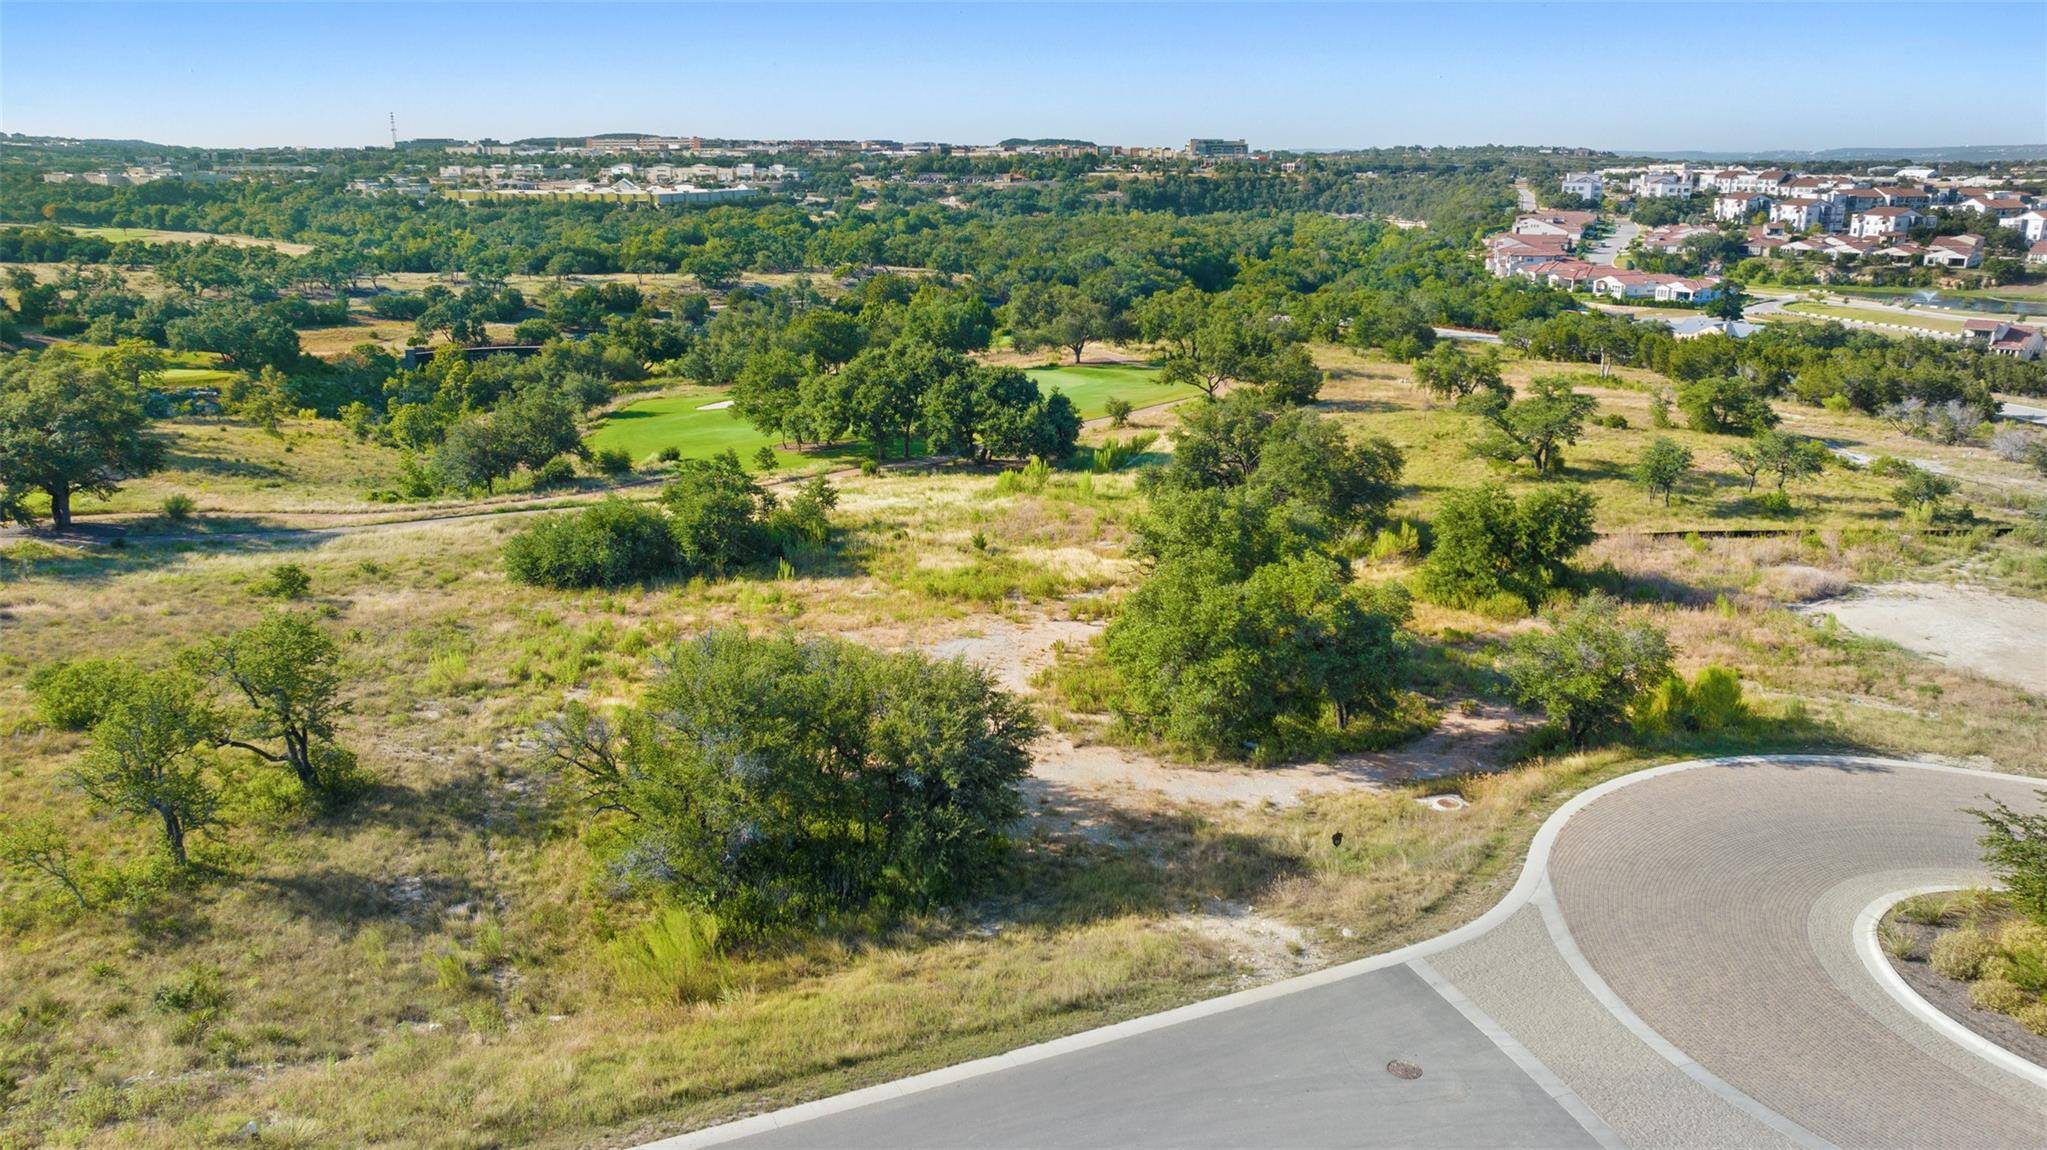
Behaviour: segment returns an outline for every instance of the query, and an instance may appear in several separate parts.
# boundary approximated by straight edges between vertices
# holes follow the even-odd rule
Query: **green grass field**
[[[169,368],[162,372],[160,379],[163,386],[179,388],[211,386],[218,386],[236,377],[236,372],[224,369],[195,367]]]
[[[1032,369],[1026,372],[1047,392],[1056,387],[1076,404],[1084,418],[1092,419],[1106,415],[1105,406],[1110,399],[1120,397],[1139,409],[1163,403],[1197,397],[1201,393],[1190,385],[1162,383],[1157,369],[1135,365],[1114,364]]]
[[[730,449],[748,458],[771,439],[734,415],[729,408],[714,409],[709,406],[724,401],[723,390],[711,388],[693,388],[634,403],[606,416],[586,440],[592,449],[623,448],[637,461],[646,459],[666,447],[677,447],[685,458],[705,458]]]
[[[1962,331],[1963,321],[1933,316],[1911,315],[1896,312],[1804,302],[1787,304],[1784,311],[1797,315],[1914,327],[1931,332],[1955,333]]]
[[[770,437],[734,415],[729,408],[712,408],[727,397],[721,388],[689,387],[637,402],[608,415],[587,438],[592,449],[623,448],[637,461],[647,460],[665,447],[676,447],[683,458],[704,458],[732,449],[749,462],[762,445],[774,445],[782,467],[840,461],[867,454],[867,445],[857,442],[797,453],[781,450]],[[1085,419],[1101,417],[1109,400],[1121,396],[1137,408],[1199,396],[1192,386],[1161,383],[1154,368],[1121,365],[1092,365],[1028,371],[1046,392],[1056,387],[1074,401]]]

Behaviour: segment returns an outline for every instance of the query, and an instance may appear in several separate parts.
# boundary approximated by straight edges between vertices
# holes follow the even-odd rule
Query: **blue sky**
[[[1177,144],[1192,135],[1243,137],[1262,147],[1509,143],[1673,150],[2036,143],[2047,141],[2047,69],[2038,37],[2042,4],[1167,4],[547,4],[543,3],[39,4],[0,2],[0,130],[210,145],[381,143],[392,111],[402,136],[511,137],[623,130],[744,137],[881,137],[979,142],[1010,136],[1068,136],[1120,143]]]

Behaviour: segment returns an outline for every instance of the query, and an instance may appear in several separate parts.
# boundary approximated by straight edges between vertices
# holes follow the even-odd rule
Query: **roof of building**
[[[1759,325],[1739,321],[1719,319],[1707,316],[1691,316],[1671,321],[1670,326],[1674,335],[1686,336],[1717,332],[1737,339],[1746,337],[1759,329]]]

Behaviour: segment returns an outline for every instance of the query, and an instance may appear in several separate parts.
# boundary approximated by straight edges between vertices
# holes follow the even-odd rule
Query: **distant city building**
[[[685,184],[676,186],[641,185],[629,179],[621,179],[609,184],[579,182],[522,188],[512,187],[450,189],[446,194],[449,198],[465,203],[489,202],[497,200],[542,199],[618,203],[633,203],[663,206],[678,204],[724,202],[749,198],[759,194],[758,189],[742,185],[729,187],[703,188]]]
[[[1561,189],[1564,194],[1575,196],[1583,200],[1596,201],[1602,199],[1603,189],[1603,180],[1598,172],[1580,172],[1566,175],[1562,178]]]
[[[1191,138],[1188,143],[1186,153],[1189,157],[1200,159],[1231,158],[1240,158],[1249,156],[1249,149],[1246,140],[1240,139],[1232,140],[1208,138]]]

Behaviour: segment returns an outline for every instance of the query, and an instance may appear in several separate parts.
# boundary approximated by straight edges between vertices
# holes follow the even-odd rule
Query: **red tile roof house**
[[[1485,266],[1492,275],[1503,277],[1514,274],[1522,266],[1564,258],[1569,255],[1570,243],[1565,237],[1542,235],[1516,235],[1509,233],[1500,233],[1486,238],[1485,245],[1487,252]]]
[[[1927,252],[1922,261],[1924,265],[1966,269],[1981,266],[1984,242],[1983,237],[1977,235],[1939,236],[1929,243]]]
[[[1561,259],[1523,266],[1515,273],[1550,287],[1571,291],[1587,289],[1596,278],[1609,271],[1606,267],[1572,259]]]
[[[1871,207],[1866,210],[1855,213],[1851,221],[1850,234],[1857,237],[1872,238],[1888,236],[1907,232],[1927,219],[1909,207]]]
[[[1830,227],[1834,218],[1834,206],[1827,201],[1811,197],[1794,197],[1779,200],[1771,206],[1770,215],[1771,221],[1784,223],[1789,227],[1799,230]]]
[[[2037,329],[1995,320],[1972,319],[1964,322],[1963,341],[1981,346],[1991,353],[2027,360],[2038,357],[2047,341]]]
[[[1767,209],[1771,202],[1770,197],[1757,193],[1731,193],[1718,196],[1714,204],[1714,219],[1725,221],[1745,221],[1757,211]]]
[[[1747,233],[1746,246],[1749,254],[1758,256],[1771,253],[1791,239],[1781,225],[1773,224],[1750,226]]]
[[[1834,187],[1820,196],[1834,203],[1841,212],[1849,214],[1877,207],[1885,203],[1884,195],[1881,190],[1864,186]]]
[[[1607,296],[1618,299],[1637,298],[1653,298],[1658,281],[1663,278],[1649,273],[1622,269],[1610,271],[1594,280],[1591,286],[1594,294]]]
[[[1972,196],[1961,201],[1957,206],[1962,210],[1976,211],[1998,218],[2022,214],[2027,208],[2025,201],[2017,198],[2005,196]]]
[[[1641,234],[1637,242],[1643,249],[1664,252],[1677,252],[1682,250],[1686,241],[1695,236],[1717,234],[1717,229],[1700,225],[1678,223],[1650,229]]]
[[[1598,217],[1595,212],[1559,210],[1545,213],[1525,214],[1516,218],[1509,232],[1519,235],[1551,235],[1562,236],[1574,243],[1581,239],[1584,232]]]
[[[1720,293],[1721,278],[1709,276],[1673,278],[1668,282],[1656,284],[1654,295],[1657,300],[1669,302],[1705,302],[1717,297]]]
[[[1759,172],[1747,174],[1737,178],[1732,190],[1739,192],[1758,192],[1768,195],[1777,195],[1783,191],[1784,182],[1791,177],[1786,170],[1772,168]]]
[[[1684,277],[1666,274],[1623,270],[1612,270],[1592,281],[1593,294],[1619,299],[1652,298],[1665,301],[1704,301],[1718,294],[1720,280],[1716,277]]]
[[[2029,264],[2047,264],[2047,240],[2043,240],[2032,245],[2024,261]]]

